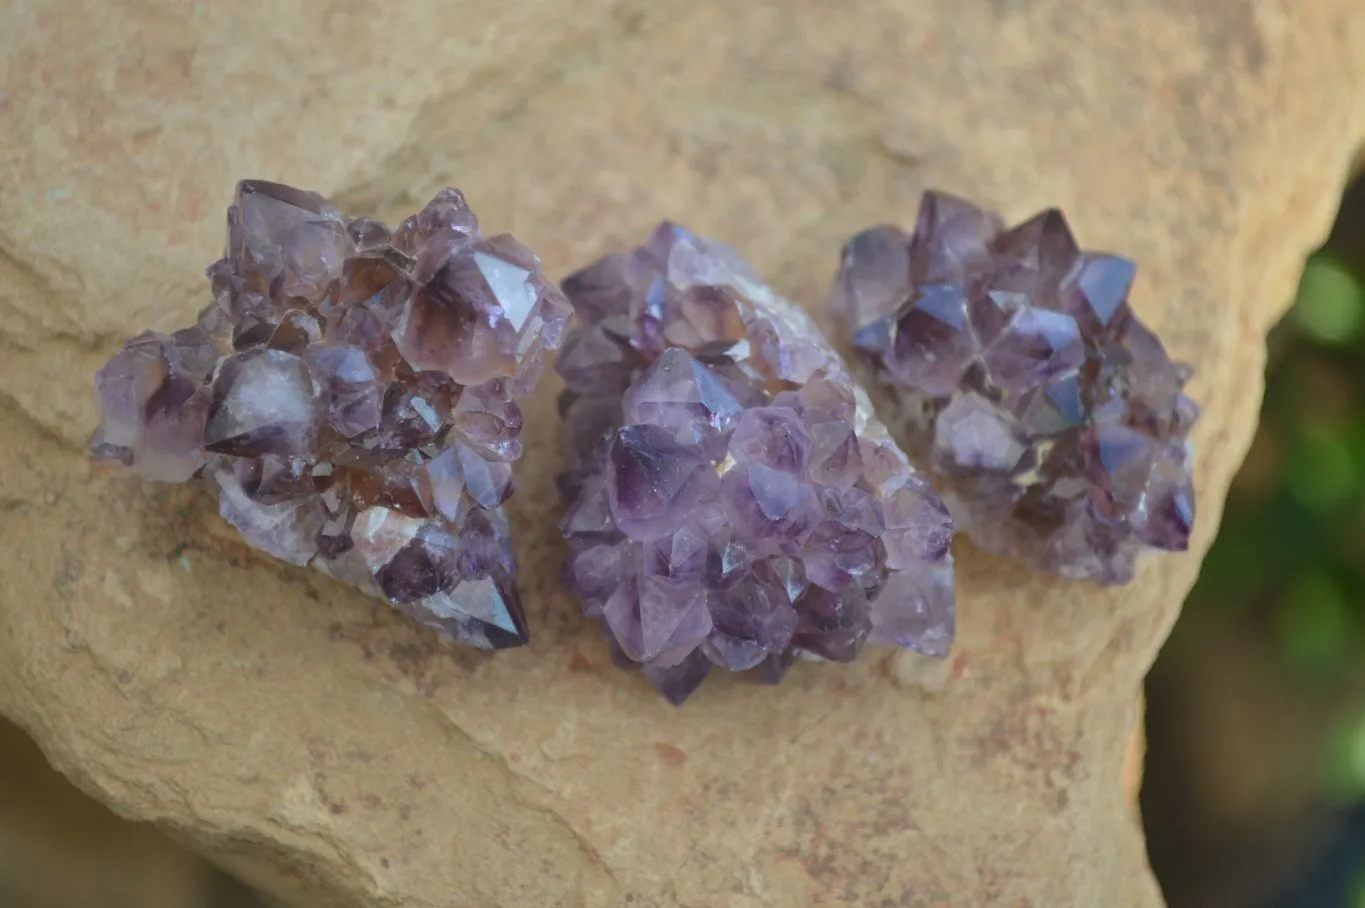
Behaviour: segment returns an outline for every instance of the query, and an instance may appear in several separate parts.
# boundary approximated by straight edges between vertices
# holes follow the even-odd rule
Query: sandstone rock
[[[1257,414],[1262,334],[1289,297],[1300,258],[1324,233],[1348,162],[1365,134],[1365,9],[1353,0],[1133,4],[1071,0],[784,2],[557,0],[369,5],[55,0],[0,12],[0,574],[0,711],[26,726],[60,769],[121,813],[161,823],[229,867],[312,905],[511,906],[1066,905],[1146,908],[1160,903],[1121,777],[1139,683],[1192,581]],[[449,182],[464,187],[492,230],[511,230],[539,252],[551,277],[628,243],[665,215],[740,246],[783,295],[813,305],[825,299],[843,237],[873,221],[908,219],[925,185],[966,193],[1014,219],[1056,203],[1088,244],[1119,249],[1142,263],[1134,306],[1199,373],[1190,390],[1205,409],[1194,434],[1200,521],[1190,554],[1143,563],[1132,586],[1110,590],[1038,576],[959,544],[959,639],[945,674],[907,654],[851,666],[798,666],[780,689],[715,682],[678,711],[609,666],[607,648],[558,585],[563,546],[545,515],[562,462],[550,380],[530,403],[513,517],[533,645],[489,657],[454,649],[351,589],[248,553],[198,496],[91,469],[80,446],[95,423],[88,377],[125,334],[187,324],[206,296],[202,268],[216,257],[232,183],[247,175],[312,186],[350,210],[392,219]]]
[[[149,826],[120,820],[101,805],[82,795],[44,762],[41,752],[13,725],[0,719],[0,867],[0,903],[27,908],[213,908],[214,886],[223,882],[223,876]],[[258,902],[237,898],[225,900],[224,908],[262,908]]]

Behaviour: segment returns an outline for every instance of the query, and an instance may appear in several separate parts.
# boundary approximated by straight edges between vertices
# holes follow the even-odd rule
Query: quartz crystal
[[[637,250],[606,258],[567,278],[563,288],[580,317],[556,365],[567,386],[559,403],[566,422],[570,469],[559,481],[568,507],[561,526],[570,546],[564,577],[589,617],[601,619],[619,665],[639,669],[674,704],[684,701],[714,666],[778,681],[795,657],[852,661],[866,643],[897,645],[939,657],[947,653],[954,633],[954,585],[949,548],[953,525],[943,502],[874,418],[866,395],[805,312],[773,293],[734,250],[666,222]]]
[[[528,635],[515,590],[515,567],[503,503],[512,492],[512,463],[520,456],[521,400],[536,385],[546,352],[559,348],[572,311],[562,294],[540,276],[536,256],[509,235],[485,236],[460,191],[447,188],[395,231],[367,218],[347,219],[318,194],[262,181],[244,181],[229,212],[225,257],[208,269],[213,299],[193,326],[171,334],[147,332],[129,341],[96,376],[103,419],[90,444],[96,458],[118,460],[150,480],[199,483],[216,493],[221,513],[251,545],[287,562],[311,565],[387,600],[400,611],[461,641],[489,649],[522,645]]]
[[[1199,408],[1181,391],[1193,370],[1171,360],[1160,341],[1136,317],[1127,302],[1137,267],[1125,257],[1081,250],[1060,211],[1050,210],[1008,230],[997,216],[953,196],[931,191],[925,194],[913,233],[889,226],[871,228],[848,241],[831,303],[868,371],[906,449],[940,476],[954,517],[981,547],[1066,576],[1119,585],[1132,579],[1136,555],[1145,547],[1174,551],[1187,548],[1194,513],[1188,434]]]

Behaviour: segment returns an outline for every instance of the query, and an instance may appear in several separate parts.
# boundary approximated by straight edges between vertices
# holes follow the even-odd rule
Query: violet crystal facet
[[[849,662],[867,642],[901,646],[939,657],[947,653],[954,633],[954,587],[949,542],[954,527],[942,501],[873,417],[868,399],[806,313],[773,293],[734,250],[665,222],[644,245],[624,255],[610,256],[567,278],[563,287],[581,318],[556,365],[567,386],[560,403],[566,422],[570,469],[559,482],[568,507],[561,526],[571,548],[564,577],[588,616],[602,620],[618,664],[639,669],[674,704],[687,699],[714,665],[732,671],[755,670],[762,680],[778,681],[796,656]]]
[[[1175,551],[1187,548],[1194,513],[1188,433],[1199,409],[1181,390],[1193,370],[1170,359],[1160,341],[1136,318],[1127,301],[1137,267],[1124,257],[1081,250],[1060,211],[1050,210],[1008,230],[997,216],[960,199],[932,191],[925,194],[914,232],[880,226],[854,236],[845,247],[831,305],[843,321],[907,450],[939,474],[954,517],[981,547],[1066,576],[1119,585],[1132,579],[1136,555],[1145,547]]]
[[[463,642],[489,649],[522,645],[528,639],[515,588],[515,566],[503,504],[512,491],[511,463],[521,455],[519,401],[536,385],[546,352],[559,348],[572,310],[561,293],[541,277],[535,256],[509,235],[484,236],[459,190],[446,189],[395,231],[367,218],[348,220],[318,194],[260,181],[244,181],[229,212],[227,254],[208,269],[214,299],[192,327],[170,334],[147,332],[128,342],[96,376],[103,419],[90,444],[96,458],[118,460],[150,480],[201,483],[217,495],[220,511],[251,545],[292,564],[309,564],[386,600],[415,619]]]

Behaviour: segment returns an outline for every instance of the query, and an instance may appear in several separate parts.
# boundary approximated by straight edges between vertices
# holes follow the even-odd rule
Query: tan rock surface
[[[145,824],[125,822],[80,793],[46,764],[40,751],[12,724],[0,719],[0,903],[8,908],[213,908],[215,874],[208,865]]]
[[[309,893],[314,905],[491,906],[1154,906],[1160,903],[1122,780],[1138,687],[1195,574],[1258,410],[1262,334],[1289,297],[1300,258],[1324,233],[1348,163],[1365,135],[1365,7],[1356,0],[849,0],[578,0],[363,2],[53,0],[0,11],[0,711],[28,727],[60,769],[123,814],[151,820],[281,892]],[[490,228],[512,230],[540,252],[552,276],[634,239],[663,214],[736,243],[793,299],[819,305],[845,235],[876,220],[909,219],[926,184],[967,193],[1016,217],[1059,203],[1086,244],[1121,248],[1142,262],[1138,308],[1199,371],[1198,552],[1148,562],[1134,586],[1118,591],[1036,577],[959,544],[961,638],[945,665],[884,653],[856,667],[804,666],[779,690],[713,680],[681,711],[609,665],[606,649],[559,589],[552,477],[561,466],[551,380],[530,407],[528,451],[512,508],[534,645],[490,657],[451,649],[379,605],[318,575],[273,564],[238,544],[202,496],[91,470],[81,447],[95,420],[88,379],[125,334],[186,323],[206,298],[201,269],[216,255],[233,180],[245,174],[300,183],[333,195],[347,210],[394,217],[448,181],[462,185]]]

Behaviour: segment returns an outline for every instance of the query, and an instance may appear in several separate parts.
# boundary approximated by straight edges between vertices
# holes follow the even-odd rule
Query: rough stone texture
[[[124,821],[73,788],[67,780],[47,765],[37,747],[13,724],[0,720],[0,903],[13,908],[266,908],[236,884],[147,824]]]
[[[122,813],[154,820],[276,891],[313,894],[312,905],[577,906],[955,905],[1159,905],[1121,775],[1138,685],[1194,576],[1256,417],[1263,333],[1290,296],[1301,255],[1325,233],[1347,167],[1365,132],[1365,9],[1357,0],[1154,2],[1056,0],[789,2],[544,0],[519,4],[185,3],[54,1],[0,12],[0,573],[0,709],[30,730],[59,767]],[[1014,219],[1055,203],[1096,247],[1122,248],[1144,266],[1140,315],[1198,372],[1190,392],[1205,408],[1194,435],[1201,517],[1190,552],[1143,565],[1132,586],[1115,591],[1045,578],[959,545],[960,626],[955,654],[935,673],[914,657],[872,659],[855,666],[799,666],[779,689],[709,683],[681,713],[610,667],[606,646],[559,587],[553,476],[563,468],[551,379],[527,405],[526,456],[511,510],[534,645],[490,656],[447,648],[381,604],[317,575],[255,557],[223,531],[208,499],[92,470],[81,447],[96,418],[87,380],[130,329],[175,327],[192,317],[221,234],[220,199],[246,173],[316,187],[347,209],[395,218],[450,182],[464,187],[490,230],[515,232],[555,276],[631,241],[664,215],[740,246],[782,294],[817,307],[831,282],[842,240],[860,227],[911,211],[925,185],[964,192]]]

